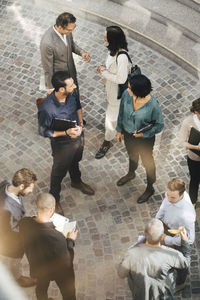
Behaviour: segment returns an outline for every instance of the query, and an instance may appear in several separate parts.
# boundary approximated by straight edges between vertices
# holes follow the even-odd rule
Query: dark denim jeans
[[[51,143],[52,152],[53,160],[53,164],[51,173],[50,192],[55,198],[58,203],[60,199],[61,183],[63,179],[66,175],[69,170],[70,177],[72,182],[77,183],[81,181],[81,173],[79,169],[79,162],[82,158],[84,142],[83,136],[73,139],[68,139],[52,140]]]

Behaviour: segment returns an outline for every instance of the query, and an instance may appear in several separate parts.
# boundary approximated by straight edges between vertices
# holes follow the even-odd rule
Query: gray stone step
[[[66,1],[66,8],[77,16],[83,17],[91,21],[107,26],[113,24],[117,24],[127,29],[127,35],[148,46],[152,49],[157,51],[178,64],[183,68],[197,77],[199,77],[200,71],[200,46],[199,23],[200,15],[198,11],[177,1],[171,0],[133,0],[129,1],[119,0],[101,0],[97,1],[87,0],[75,0],[73,1]],[[50,7],[60,9],[61,13],[64,10],[63,5],[59,1],[53,0],[50,2],[46,0],[35,0],[34,2],[41,5]]]
[[[157,15],[163,16],[164,20],[167,20],[175,25],[175,27],[178,26],[182,27],[184,33],[184,29],[188,30],[192,33],[196,34],[198,36],[200,35],[199,31],[200,25],[199,27],[200,21],[200,5],[195,2],[191,0],[167,0],[169,1],[161,0],[133,0],[129,1],[119,0],[110,0],[110,2],[113,2],[119,5],[128,7],[131,9],[140,11],[145,13],[145,9],[151,13],[152,18]]]

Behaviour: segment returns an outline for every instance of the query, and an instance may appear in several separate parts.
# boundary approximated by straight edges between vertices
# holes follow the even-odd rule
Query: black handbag
[[[121,99],[123,93],[128,87],[128,80],[134,76],[137,75],[141,75],[141,71],[140,67],[136,66],[138,65],[133,65],[132,61],[129,55],[126,51],[122,51],[118,52],[116,60],[117,60],[117,59],[120,54],[124,54],[127,55],[128,59],[132,66],[131,65],[131,70],[125,83],[123,84],[118,84],[118,94],[117,99]]]

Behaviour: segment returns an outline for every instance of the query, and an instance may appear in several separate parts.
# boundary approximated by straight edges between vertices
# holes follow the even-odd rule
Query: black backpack
[[[118,84],[118,94],[117,99],[121,99],[123,93],[128,87],[128,79],[129,79],[136,75],[141,75],[141,70],[137,65],[133,65],[132,61],[128,53],[129,52],[123,51],[119,51],[121,52],[118,52],[116,60],[117,60],[118,56],[121,54],[125,54],[128,58],[128,59],[132,66],[131,65],[131,70],[125,83],[123,84]]]

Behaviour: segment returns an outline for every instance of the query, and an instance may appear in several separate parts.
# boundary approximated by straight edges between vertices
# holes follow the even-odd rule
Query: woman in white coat
[[[116,127],[119,110],[120,103],[120,99],[117,99],[118,93],[118,84],[122,84],[126,82],[128,75],[129,69],[129,65],[128,58],[126,54],[120,54],[121,51],[125,51],[128,52],[127,43],[125,35],[123,31],[120,27],[116,26],[110,26],[106,28],[104,39],[105,42],[109,51],[105,66],[98,66],[97,70],[102,76],[105,80],[105,86],[107,101],[106,105],[105,128],[105,138],[103,143],[97,153],[95,157],[97,159],[103,158],[111,146],[111,141],[115,138],[116,132]]]

